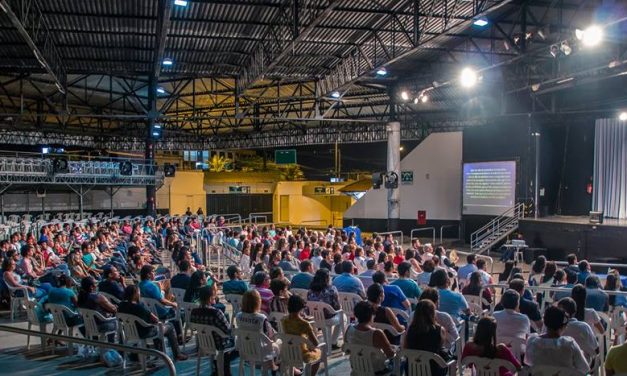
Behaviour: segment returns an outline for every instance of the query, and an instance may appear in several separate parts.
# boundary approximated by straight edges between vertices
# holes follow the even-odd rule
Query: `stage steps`
[[[525,207],[524,203],[519,203],[502,214],[495,218],[479,229],[471,234],[471,252],[481,254],[489,250],[500,241],[518,229],[519,221],[520,219],[524,218]]]

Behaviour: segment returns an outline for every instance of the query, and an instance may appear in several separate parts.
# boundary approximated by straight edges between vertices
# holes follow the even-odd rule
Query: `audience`
[[[521,365],[518,359],[512,353],[506,345],[497,342],[497,333],[498,323],[494,318],[489,316],[482,318],[478,321],[472,341],[467,343],[464,347],[462,355],[462,359],[469,356],[478,356],[483,358],[498,359],[502,359],[510,362],[517,370],[521,370]],[[500,376],[513,376],[513,373],[502,366],[499,370]]]
[[[454,320],[459,320],[463,314],[468,316],[469,312],[469,307],[466,300],[461,293],[450,290],[450,280],[446,271],[440,269],[433,272],[429,285],[437,288],[439,295],[439,309],[449,314]]]
[[[449,314],[438,310],[439,302],[439,294],[437,289],[427,287],[420,296],[420,300],[428,300],[432,302],[436,307],[436,322],[445,329],[447,336],[445,340],[445,348],[451,348],[459,336],[459,333],[455,322]],[[412,321],[412,317],[410,317],[410,322]]]
[[[311,260],[303,260],[299,266],[300,272],[293,276],[290,284],[290,288],[304,289],[308,290],[313,279],[314,266]]]
[[[410,263],[406,261],[400,263],[397,267],[399,278],[390,284],[392,286],[398,286],[407,299],[418,299],[421,294],[421,290],[415,280],[410,278],[412,267]]]
[[[310,301],[319,301],[327,304],[335,310],[339,310],[341,307],[339,301],[339,297],[337,289],[335,286],[331,286],[329,271],[326,269],[319,269],[314,276],[308,293],[307,300]],[[337,314],[334,312],[327,312],[325,309],[325,317],[327,321],[331,320],[331,325],[333,325],[332,336],[332,345],[337,347],[338,340],[341,333],[340,323],[343,318],[341,314]]]
[[[599,333],[603,333],[604,329],[597,311],[591,308],[586,308],[587,296],[588,289],[579,284],[574,286],[571,292],[571,296],[576,304],[576,312],[574,316],[577,320],[582,321],[586,323],[591,327],[596,329]]]
[[[585,282],[586,294],[586,307],[594,309],[596,311],[603,312],[607,312],[609,309],[609,299],[608,294],[601,289],[601,284],[599,278],[595,275],[591,275],[586,278]]]
[[[609,350],[605,362],[604,368],[607,376],[611,376],[619,374],[627,374],[627,343],[624,343],[620,345],[612,346]]]
[[[259,291],[253,289],[244,293],[242,297],[241,310],[236,316],[237,329],[265,334],[271,341],[267,346],[265,352],[274,358],[278,357],[280,343],[275,340],[275,332],[265,314],[261,311],[262,299]],[[278,367],[273,363],[273,368],[275,371]]]
[[[496,336],[501,342],[505,338],[517,338],[523,341],[525,341],[530,333],[530,321],[527,316],[519,312],[519,307],[521,300],[521,298],[518,292],[512,289],[508,289],[502,294],[501,302],[502,310],[494,312],[493,315],[497,323]]]
[[[249,288],[248,283],[242,280],[242,273],[240,269],[237,265],[230,265],[227,269],[227,275],[229,279],[228,281],[224,281],[222,285],[223,294],[226,295],[233,294],[237,295],[241,295],[250,289]]]
[[[596,336],[590,326],[583,321],[577,320],[575,316],[577,311],[577,303],[571,298],[565,297],[558,302],[558,307],[563,310],[568,320],[568,322],[562,335],[571,337],[575,340],[586,356],[589,362],[598,352],[599,348]]]
[[[383,306],[387,307],[406,311],[410,309],[410,304],[403,292],[397,285],[389,285],[386,277],[384,273],[379,271],[375,273],[372,278],[374,284],[379,284],[382,286],[385,293],[385,298],[382,303]]]
[[[118,270],[115,266],[110,266],[103,269],[103,279],[98,285],[98,290],[105,293],[109,294],[121,301],[124,296],[125,283],[124,279],[121,275]]]
[[[445,361],[450,357],[448,350],[444,347],[445,343],[446,333],[443,327],[437,324],[435,316],[436,308],[434,304],[429,300],[420,300],[416,306],[412,320],[408,328],[402,347],[407,349],[425,351],[438,354],[443,357]],[[439,367],[433,360],[431,363],[431,374],[434,376],[446,375],[447,370]]]
[[[259,293],[261,300],[261,311],[267,314],[270,313],[270,302],[274,296],[273,291],[269,289],[270,285],[271,278],[266,272],[262,271],[258,271],[254,273],[252,280],[253,289]]]
[[[384,300],[385,294],[383,286],[378,283],[374,283],[367,289],[367,299],[371,304],[375,313],[374,322],[384,324],[390,325],[399,333],[403,332],[405,328],[399,321],[393,311],[387,307],[381,305]],[[396,337],[389,331],[384,331],[390,342],[391,343],[398,345],[400,339]]]
[[[300,336],[308,340],[312,346],[305,345],[304,343],[302,347],[303,359],[306,362],[313,362],[321,358],[321,350],[317,348],[318,344],[316,333],[310,322],[304,318],[304,310],[307,304],[300,296],[294,295],[289,298],[287,306],[288,314],[282,321],[282,325],[286,334]],[[316,375],[320,365],[319,363],[318,363],[311,366],[311,374]]]
[[[182,260],[178,265],[180,272],[171,278],[170,283],[171,288],[176,288],[180,289],[187,290],[190,284],[191,280],[190,264],[187,260]]]
[[[353,269],[353,263],[349,261],[343,261],[341,264],[341,275],[337,276],[333,281],[333,286],[337,288],[337,291],[342,292],[353,293],[358,295],[363,298],[367,297],[366,296],[364,287],[360,279],[352,275]]]
[[[510,281],[509,288],[517,292],[520,296],[518,309],[520,313],[527,316],[531,324],[531,332],[541,331],[543,323],[542,318],[538,304],[532,300],[524,297],[525,289],[525,285],[522,279],[515,278]],[[503,310],[503,306],[500,304],[495,307],[495,311]]]
[[[117,320],[114,316],[117,311],[117,307],[110,302],[105,296],[97,292],[97,288],[96,281],[91,277],[86,277],[81,282],[81,287],[79,291],[76,304],[78,307],[96,311],[106,318],[108,320],[101,321],[100,319],[96,319],[99,332],[108,332],[117,330]],[[110,334],[108,338],[109,342],[114,342],[115,334]]]

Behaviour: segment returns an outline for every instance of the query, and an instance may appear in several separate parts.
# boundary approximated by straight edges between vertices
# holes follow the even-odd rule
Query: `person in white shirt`
[[[577,320],[574,316],[577,310],[577,305],[572,298],[567,297],[561,299],[558,303],[558,307],[564,310],[568,318],[568,322],[563,333],[564,336],[572,337],[577,343],[583,351],[589,361],[598,353],[599,349],[596,337],[590,326],[585,322]]]
[[[318,270],[320,268],[320,264],[323,258],[322,258],[321,254],[322,248],[317,248],[313,250],[313,252],[314,256],[311,258],[311,262],[312,262],[314,268],[314,272]]]
[[[459,268],[458,273],[458,277],[461,283],[461,280],[467,280],[470,278],[470,274],[471,274],[478,269],[475,263],[476,261],[476,255],[474,254],[470,254],[466,256],[467,264]]]
[[[506,341],[502,338],[518,338],[525,341],[530,332],[530,322],[527,316],[518,312],[519,306],[520,296],[518,292],[512,289],[508,289],[503,294],[501,300],[504,310],[494,312],[493,315],[497,322],[497,340],[501,342]]]
[[[357,268],[357,274],[361,274],[367,270],[366,261],[367,261],[365,257],[364,256],[364,252],[362,248],[358,246],[355,250],[355,256],[353,260],[353,265],[354,263],[356,270]]]
[[[569,320],[567,316],[563,310],[555,306],[550,306],[545,309],[543,320],[547,333],[540,335],[531,335],[527,341],[527,347],[525,357],[525,363],[531,367],[541,365],[569,368],[585,374],[589,372],[590,368],[582,350],[574,339],[563,335],[564,330]]]

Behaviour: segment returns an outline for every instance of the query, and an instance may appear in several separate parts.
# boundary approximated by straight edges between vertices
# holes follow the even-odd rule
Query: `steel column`
[[[401,131],[400,122],[396,121],[391,121],[386,125],[386,130],[388,138],[387,155],[387,172],[395,172],[400,180],[400,147]],[[400,188],[388,189],[388,214],[387,231],[395,231],[399,228],[400,222]]]

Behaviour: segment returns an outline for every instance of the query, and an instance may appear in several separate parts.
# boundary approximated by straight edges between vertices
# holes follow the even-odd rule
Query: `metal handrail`
[[[517,223],[519,219],[524,218],[524,203],[519,203],[509,209],[499,216],[491,220],[485,225],[471,234],[471,250],[475,251],[483,247],[478,247],[482,242],[493,234],[497,234],[498,230],[513,223]]]
[[[456,254],[466,256],[472,254],[476,256],[478,258],[482,258],[486,260],[490,263],[490,272],[491,274],[494,273],[494,259],[489,256],[472,253],[468,252],[458,251],[456,249]]]
[[[596,266],[598,267],[619,268],[627,268],[627,264],[604,263],[593,262],[589,262],[590,266],[592,267]],[[568,262],[564,261],[555,261],[553,262],[557,265],[561,265],[568,266]]]
[[[422,228],[412,229],[410,232],[410,241],[413,241],[414,238],[418,238],[416,237],[414,237],[414,233],[417,232],[425,231],[430,230],[432,231],[432,236],[433,242],[432,240],[432,245],[435,245],[436,243],[436,228],[434,227],[424,227],[426,228]]]
[[[458,239],[461,238],[461,224],[456,224],[458,225],[452,224],[450,225],[444,225],[440,226],[440,244],[444,243],[443,242],[443,229],[446,228],[457,227],[458,229]]]
[[[402,231],[390,231],[388,232],[377,232],[378,235],[386,235],[390,234],[394,236],[396,234],[400,234],[400,240],[401,238],[400,244],[403,245],[404,245],[404,235]]]
[[[4,325],[0,325],[0,331],[4,331],[13,333],[40,337],[43,339],[49,339],[98,347],[108,349],[113,349],[121,351],[149,355],[154,355],[162,358],[171,376],[176,376],[177,374],[174,364],[170,358],[163,352],[157,350],[140,348],[106,342],[102,342],[75,337],[65,336],[42,332],[23,329]]]
[[[267,217],[273,215],[273,212],[251,212],[253,213],[249,213],[248,220],[248,222],[252,223],[253,218],[266,218],[265,222],[266,221],[267,223]]]
[[[321,220],[309,220],[301,221],[300,224],[305,224],[309,223],[310,224],[314,224],[319,223],[319,225],[324,226],[328,225],[328,224],[327,220],[323,219]]]

